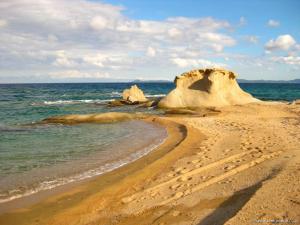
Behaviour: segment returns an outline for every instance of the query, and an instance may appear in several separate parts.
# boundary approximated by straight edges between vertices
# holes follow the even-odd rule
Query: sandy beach
[[[59,194],[53,194],[32,205],[13,210],[0,215],[0,224],[6,225],[37,224],[200,224],[253,224],[257,223],[270,224],[275,221],[290,222],[297,224],[300,220],[300,192],[299,183],[300,175],[299,132],[300,122],[299,117],[300,109],[299,105],[289,105],[285,103],[278,103],[258,104],[254,103],[241,106],[231,106],[219,108],[217,113],[204,112],[192,115],[186,114],[168,114],[164,116],[151,116],[141,119],[158,123],[166,127],[168,132],[168,138],[162,145],[146,156],[132,163],[113,171],[71,188]]]

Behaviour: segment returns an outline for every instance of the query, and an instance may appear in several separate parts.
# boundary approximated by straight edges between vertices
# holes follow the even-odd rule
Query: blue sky
[[[19,82],[70,82],[133,79],[172,79],[177,75],[190,69],[210,67],[223,67],[238,73],[240,78],[249,79],[263,79],[286,80],[300,78],[300,0],[266,0],[240,1],[236,0],[218,1],[167,0],[163,1],[155,0],[150,1],[132,0],[109,0],[105,1],[69,0],[2,0],[0,4],[0,83]]]

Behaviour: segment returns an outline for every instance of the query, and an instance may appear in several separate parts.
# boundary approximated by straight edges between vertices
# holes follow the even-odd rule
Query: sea
[[[54,188],[58,186],[86,179],[112,170],[140,158],[154,149],[166,140],[167,134],[165,129],[157,125],[141,121],[131,121],[107,124],[83,124],[73,125],[51,124],[43,124],[37,123],[48,117],[61,115],[72,114],[100,113],[113,111],[126,112],[162,113],[162,111],[151,108],[142,108],[136,105],[117,107],[110,107],[106,104],[111,100],[121,98],[122,92],[125,88],[129,88],[134,83],[60,83],[58,84],[0,84],[0,204],[33,194],[37,192]],[[240,83],[241,88],[262,100],[283,101],[292,101],[300,98],[300,84],[276,83]],[[175,87],[173,83],[138,83],[137,85],[142,89],[147,97],[162,97]]]

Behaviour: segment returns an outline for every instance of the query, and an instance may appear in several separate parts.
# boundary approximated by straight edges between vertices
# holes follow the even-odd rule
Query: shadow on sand
[[[200,225],[221,225],[225,223],[234,216],[238,213],[238,212],[250,199],[262,185],[265,181],[273,178],[279,173],[281,169],[275,169],[277,170],[273,170],[271,174],[265,178],[260,181],[249,187],[236,192],[228,199],[225,201],[216,209],[199,223],[197,224]],[[250,225],[251,221],[249,221]]]

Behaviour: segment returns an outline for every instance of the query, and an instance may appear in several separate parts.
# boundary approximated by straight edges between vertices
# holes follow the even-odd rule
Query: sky
[[[173,80],[175,76],[192,69],[205,68],[224,68],[236,72],[241,79],[289,80],[300,78],[300,0],[253,0],[249,1],[227,0],[184,0],[150,0],[108,0],[104,1],[92,0],[0,0],[0,83],[64,82],[94,82],[135,79],[154,80]]]

